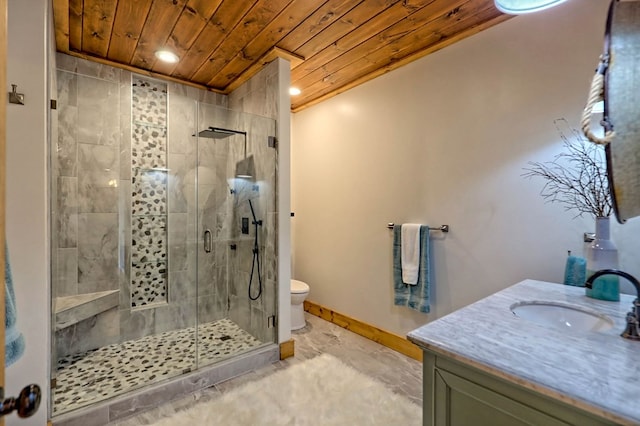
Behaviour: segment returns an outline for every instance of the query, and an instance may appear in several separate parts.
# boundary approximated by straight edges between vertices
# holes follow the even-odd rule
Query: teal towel
[[[23,353],[25,348],[25,343],[23,335],[18,330],[16,326],[17,318],[15,297],[10,266],[8,248],[5,241],[5,366],[9,366],[19,359]]]
[[[393,268],[394,290],[394,304],[400,306],[405,306],[423,313],[430,313],[430,269],[429,230],[427,226],[422,225],[420,228],[420,261],[418,281],[416,285],[407,285],[402,280],[401,251],[401,225],[394,225],[393,252]]]
[[[566,261],[564,279],[564,284],[574,286],[584,287],[586,279],[586,259],[576,256],[571,256],[570,251]]]

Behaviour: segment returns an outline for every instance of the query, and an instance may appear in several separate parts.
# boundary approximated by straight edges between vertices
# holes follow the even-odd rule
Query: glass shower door
[[[196,369],[196,252],[188,243],[195,240],[196,159],[195,144],[196,101],[178,94],[169,96],[167,84],[123,71],[98,72],[98,76],[61,69],[57,72],[58,101],[56,149],[51,150],[52,355],[51,416],[57,416]],[[101,68],[75,66],[75,57],[70,69],[97,70]]]
[[[268,118],[228,110],[208,104],[199,104],[198,112],[197,175],[198,234],[200,241],[197,251],[198,366],[211,364],[275,341],[276,283],[277,260],[276,245],[276,172],[277,149],[275,145],[275,121]]]

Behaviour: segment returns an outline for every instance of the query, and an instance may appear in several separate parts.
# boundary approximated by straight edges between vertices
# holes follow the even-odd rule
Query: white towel
[[[403,224],[401,228],[401,252],[402,274],[402,279],[405,284],[416,285],[418,281],[420,253],[420,224]]]

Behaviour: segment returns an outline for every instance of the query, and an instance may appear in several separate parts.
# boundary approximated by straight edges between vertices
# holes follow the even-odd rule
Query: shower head
[[[198,133],[199,138],[200,137],[218,139],[222,139],[228,137],[232,135],[244,135],[246,138],[246,132],[236,130],[220,128],[210,127]]]

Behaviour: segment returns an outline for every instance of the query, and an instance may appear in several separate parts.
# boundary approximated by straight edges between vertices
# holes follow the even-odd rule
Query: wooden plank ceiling
[[[292,111],[298,111],[507,19],[493,6],[493,0],[261,0],[253,1],[231,0],[53,0],[56,41],[58,51],[147,74],[184,82],[227,94],[257,72],[263,64],[279,56],[292,60],[292,85],[301,89],[302,94],[292,98]],[[169,49],[180,57],[178,64],[168,64],[155,59],[154,52],[162,48]]]

